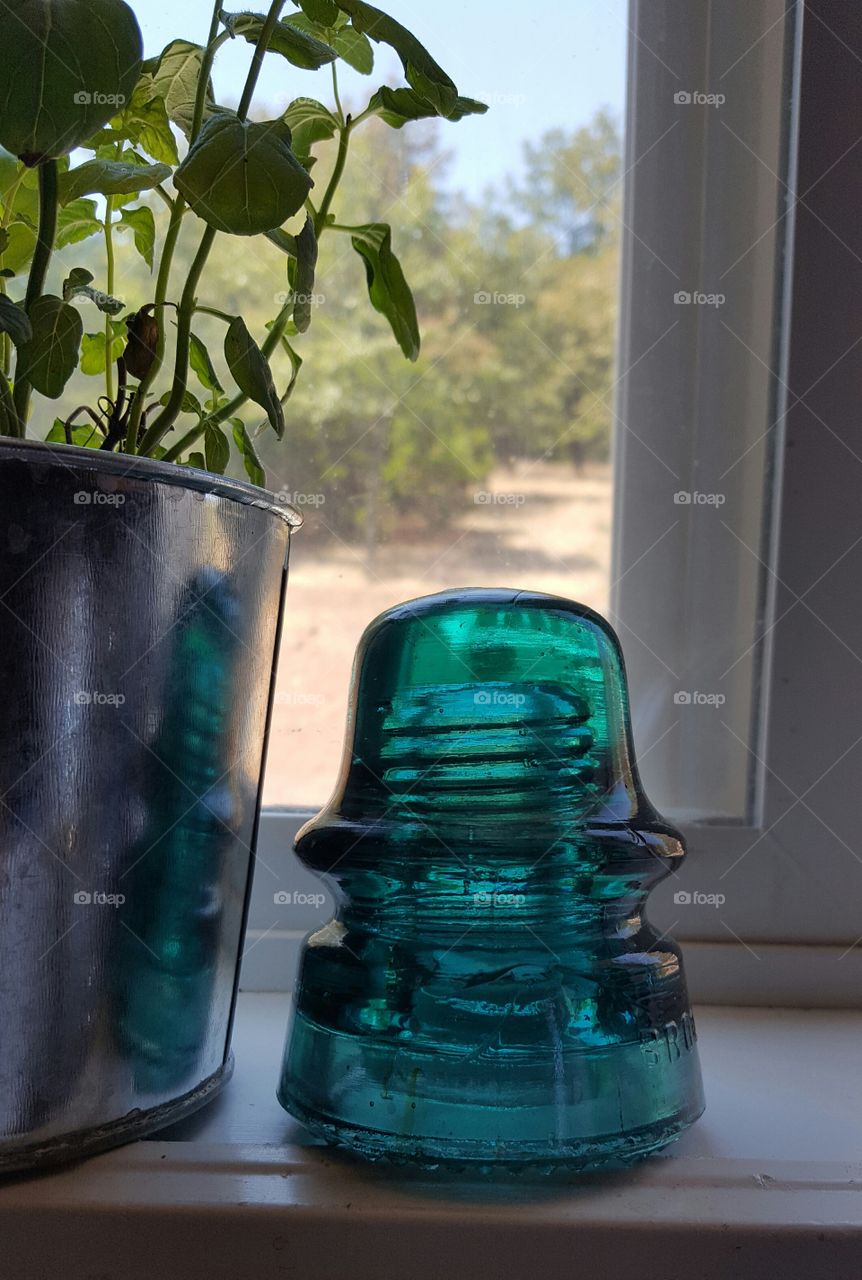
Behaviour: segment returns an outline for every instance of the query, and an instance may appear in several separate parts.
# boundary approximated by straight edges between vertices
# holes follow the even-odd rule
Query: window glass
[[[342,740],[351,660],[361,631],[378,612],[402,600],[452,586],[512,586],[558,593],[606,611],[608,605],[611,514],[610,447],[613,401],[627,6],[624,2],[547,3],[535,12],[521,5],[444,0],[433,6],[405,5],[397,13],[455,78],[461,92],[489,103],[488,115],[397,130],[374,120],[356,132],[337,211],[347,222],[391,221],[394,245],[416,298],[423,349],[415,364],[404,359],[382,317],[368,309],[362,263],[342,239],[322,243],[313,325],[301,343],[306,366],[289,407],[287,441],[263,450],[271,485],[301,508],[307,522],[294,541],[265,796],[267,804],[319,804],[333,785]],[[379,51],[374,82],[349,74],[338,82],[345,109],[361,109],[378,82],[399,83],[398,68]],[[254,262],[247,262],[240,289],[272,289]],[[321,157],[317,182],[331,160]]]

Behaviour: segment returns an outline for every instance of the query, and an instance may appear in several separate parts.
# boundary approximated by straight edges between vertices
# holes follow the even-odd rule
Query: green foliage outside
[[[526,165],[519,186],[491,192],[480,206],[452,197],[446,186],[446,124],[428,124],[419,139],[377,126],[362,139],[379,177],[370,185],[365,153],[359,147],[345,196],[354,208],[365,203],[368,218],[393,205],[399,229],[397,251],[414,294],[423,332],[422,352],[416,364],[406,364],[393,346],[385,322],[364,305],[364,277],[355,259],[331,242],[321,250],[316,287],[320,296],[311,328],[298,350],[310,356],[289,406],[286,450],[267,439],[261,452],[272,486],[298,495],[326,495],[308,526],[371,538],[412,526],[443,525],[463,511],[463,494],[486,488],[491,467],[523,457],[576,464],[609,457],[618,276],[620,141],[612,123],[604,114],[576,133],[578,168],[572,170],[571,134],[536,142],[549,170],[547,178]],[[248,282],[268,277],[265,264],[249,259],[242,269]],[[573,244],[564,231],[568,225],[585,226],[587,216],[593,221]],[[584,177],[591,183],[602,177],[589,215]],[[555,217],[545,218],[553,184]]]
[[[379,90],[363,123],[350,137],[350,163],[340,171],[339,137],[326,120],[330,108],[291,106],[292,153],[312,172],[317,193],[333,191],[325,225],[349,224],[352,232],[324,237],[315,269],[300,244],[306,209],[286,221],[287,252],[250,226],[247,233],[214,235],[190,333],[190,374],[179,411],[155,454],[264,481],[301,506],[326,501],[308,524],[320,534],[373,541],[396,530],[444,525],[463,508],[463,495],[484,488],[494,465],[524,458],[581,464],[607,457],[610,440],[621,171],[620,142],[615,122],[603,113],[575,130],[557,129],[529,143],[515,177],[474,203],[450,192],[446,180],[447,120],[414,119],[439,113],[431,100],[441,89],[410,65],[421,89]],[[88,181],[87,158],[59,159],[59,247],[48,270],[47,293],[66,304],[37,305],[29,319],[61,335],[56,352],[79,343],[78,373],[38,358],[45,345],[27,337],[6,305],[5,350],[16,344],[33,386],[38,438],[66,439],[63,424],[81,405],[115,393],[114,363],[121,354],[133,377],[137,357],[147,360],[145,322],[136,354],[124,319],[154,296],[154,275],[171,218],[163,192],[152,190],[162,171],[183,155],[182,104],[176,105],[178,153],[173,157],[163,108],[149,121],[141,100],[131,172],[117,176],[117,195],[105,194],[105,174]],[[39,208],[35,174],[0,156],[0,194],[14,190],[15,208],[0,229],[0,291],[16,296],[17,279],[32,254]],[[167,302],[176,303],[199,249],[201,221],[189,214],[180,226]],[[205,431],[187,448],[178,447],[190,425],[219,413],[239,386],[246,400],[220,433]],[[210,117],[208,148],[250,146],[233,138],[240,121],[228,115]],[[192,210],[203,183],[205,205],[213,199],[199,164],[189,164],[178,186]],[[287,341],[269,344],[272,381],[253,356],[279,315]],[[165,369],[174,365],[177,311],[166,307],[161,328]],[[295,161],[268,135],[266,164],[285,165],[285,183],[299,181]],[[306,92],[296,58],[325,56],[318,49],[290,45],[295,93]],[[226,208],[207,215],[231,221],[256,217],[254,210]],[[341,43],[354,28],[344,25],[354,0],[339,1]],[[333,119],[350,119],[351,104],[333,103]],[[85,417],[73,439],[94,434]],[[457,120],[460,108],[446,100],[446,115]],[[268,223],[283,216],[280,206],[262,216]],[[110,240],[111,270],[105,273],[105,239]],[[239,30],[234,33],[257,40],[258,29]],[[354,59],[365,57],[365,45],[348,51]],[[294,14],[290,42],[303,26]],[[306,189],[300,186],[291,203],[301,205]],[[303,316],[294,299],[308,296]]]

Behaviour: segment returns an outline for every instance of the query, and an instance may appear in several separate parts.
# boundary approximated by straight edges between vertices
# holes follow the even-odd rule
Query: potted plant
[[[0,1168],[22,1167],[107,1146],[159,1126],[208,1099],[230,1072],[230,1029],[260,803],[260,785],[294,511],[272,501],[242,409],[252,403],[279,438],[301,361],[297,340],[310,326],[318,245],[323,235],[346,236],[365,270],[371,303],[388,321],[405,356],[415,360],[420,346],[415,308],[385,223],[354,225],[335,203],[353,132],[374,116],[395,127],[435,115],[454,120],[485,107],[460,95],[450,78],[404,26],[362,0],[273,0],[266,13],[227,13],[216,3],[204,43],[174,39],[160,55],[144,61],[139,23],[124,0],[10,0],[0,19],[0,317],[0,532],[0,664],[6,709],[0,764]],[[217,235],[264,237],[285,256],[286,299],[262,335],[219,307],[219,281],[207,278],[207,257]],[[267,55],[332,75],[334,106],[299,95],[276,118],[258,121],[250,114],[261,65]],[[379,87],[353,116],[340,103],[336,69],[340,60],[369,75],[378,43],[398,53],[407,84]],[[218,51],[229,39],[249,42],[250,68],[236,109],[216,102],[210,75]],[[155,274],[148,296],[120,297],[113,240],[125,229]],[[54,251],[97,235],[104,245],[104,274],[72,266],[52,288]],[[224,322],[224,358],[234,386],[225,390],[195,324],[202,313]],[[62,415],[48,410],[74,376],[104,377],[104,391]],[[180,279],[175,254],[181,236],[197,243],[189,270]],[[225,478],[232,454],[241,458],[250,483]],[[269,363],[277,352],[288,358],[289,374],[280,386]],[[84,334],[83,310],[99,316],[98,332]],[[160,236],[150,199],[167,207]],[[312,167],[329,152],[325,181]]]

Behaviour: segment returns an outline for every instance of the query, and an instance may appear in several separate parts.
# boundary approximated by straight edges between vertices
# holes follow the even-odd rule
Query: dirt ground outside
[[[267,805],[320,806],[332,792],[341,756],[350,672],[355,647],[364,628],[383,610],[411,598],[454,587],[497,586],[544,591],[575,599],[605,613],[608,603],[611,513],[611,478],[608,466],[592,466],[578,473],[568,465],[526,463],[494,471],[484,492],[466,496],[463,513],[441,536],[394,536],[376,552],[370,564],[364,547],[352,547],[335,539],[324,542],[299,532],[293,542],[284,636],[281,652],[264,798]],[[325,508],[307,513],[307,523],[326,519]]]

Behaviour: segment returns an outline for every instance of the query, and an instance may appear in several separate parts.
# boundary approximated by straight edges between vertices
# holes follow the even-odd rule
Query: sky
[[[454,155],[448,174],[449,185],[474,197],[508,173],[516,173],[523,143],[554,127],[572,128],[587,122],[597,109],[607,106],[622,120],[624,102],[627,0],[539,0],[539,4],[496,0],[381,0],[381,6],[410,29],[456,82],[461,93],[487,101],[490,113],[453,124],[441,123],[442,142]],[[159,52],[172,39],[204,40],[213,6],[210,0],[131,0],[143,29],[147,57]],[[315,96],[331,102],[329,72],[305,72],[272,55],[266,60],[255,101],[276,106],[298,96]],[[384,46],[375,46],[375,73],[364,78],[338,63],[343,98],[364,103],[379,83],[402,84],[398,59]],[[248,64],[250,45],[238,39],[221,50],[215,72],[216,92],[225,101],[237,100]],[[263,3],[229,5],[229,9],[262,9]],[[285,11],[296,10],[289,0]]]

